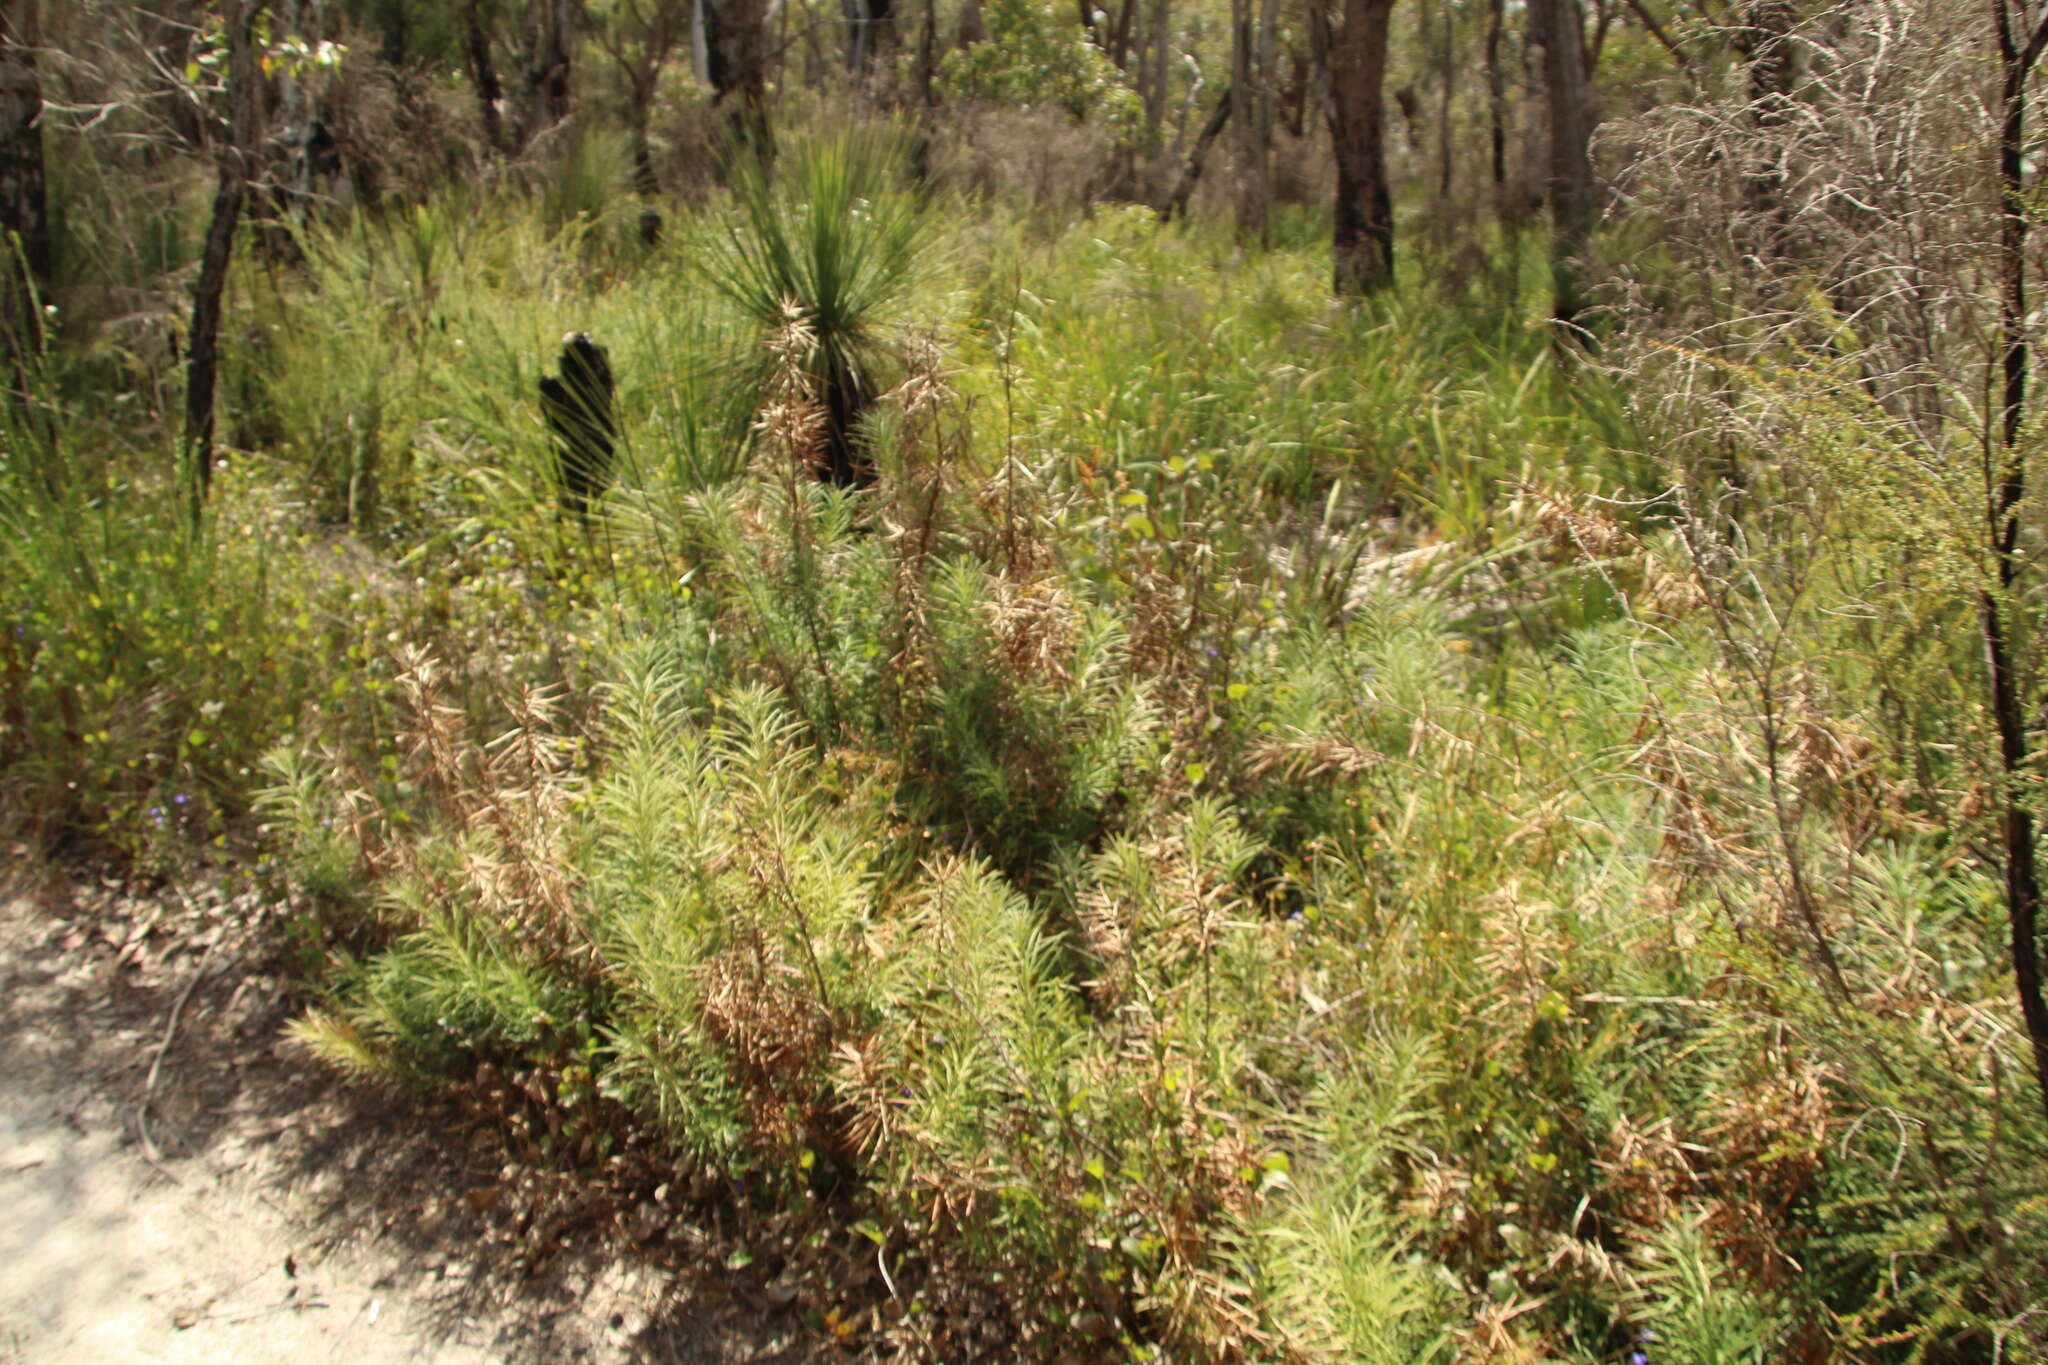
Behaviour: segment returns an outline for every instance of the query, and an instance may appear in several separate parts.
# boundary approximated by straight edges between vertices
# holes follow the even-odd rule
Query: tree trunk
[[[1745,204],[1764,226],[1766,259],[1782,253],[1789,224],[1783,202],[1786,174],[1782,133],[1791,120],[1795,52],[1790,36],[1798,15],[1790,0],[1753,0],[1736,37],[1737,50],[1747,59],[1750,91],[1749,115],[1758,135],[1759,157],[1744,181]]]
[[[1152,0],[1149,46],[1150,55],[1143,82],[1144,106],[1148,149],[1157,150],[1162,144],[1168,87],[1170,53],[1169,0]]]
[[[1452,190],[1454,169],[1454,154],[1452,120],[1455,89],[1454,45],[1455,41],[1454,10],[1446,7],[1442,14],[1436,62],[1440,79],[1438,121],[1438,176],[1436,195],[1439,200],[1448,199]]]
[[[917,66],[920,108],[928,112],[937,108],[935,79],[938,56],[936,10],[936,0],[926,0],[921,33]],[[928,122],[919,132],[920,166],[924,154],[929,151],[930,133]]]
[[[288,63],[273,74],[274,98],[267,109],[265,122],[274,132],[263,149],[250,148],[251,154],[275,149],[267,167],[255,170],[250,177],[264,187],[252,189],[244,211],[260,252],[270,261],[296,266],[305,260],[296,225],[302,223],[314,196],[314,161],[321,145],[333,141],[317,116],[315,101],[306,76],[292,71]],[[273,33],[315,44],[323,37],[319,0],[274,0],[271,26]]]
[[[1113,25],[1109,56],[1119,71],[1126,71],[1129,63],[1132,39],[1138,7],[1138,0],[1123,0]]]
[[[1236,102],[1234,87],[1226,87],[1211,118],[1197,138],[1175,189],[1159,212],[1159,221],[1164,225],[1185,214],[1187,203],[1202,174],[1208,151],[1229,120]]]
[[[186,456],[194,481],[194,515],[211,490],[219,335],[224,293],[235,235],[247,195],[248,158],[257,141],[256,80],[252,29],[260,6],[243,0],[229,0],[223,19],[230,47],[228,89],[230,110],[228,144],[216,149],[218,181],[197,284],[187,341]]]
[[[1238,188],[1235,225],[1241,241],[1264,243],[1267,232],[1270,188],[1267,171],[1266,142],[1259,113],[1262,97],[1252,0],[1232,0],[1233,40],[1232,92],[1236,113],[1235,145]]]
[[[1532,0],[1531,23],[1542,42],[1549,129],[1549,199],[1552,212],[1553,317],[1568,333],[1579,335],[1575,322],[1583,306],[1579,258],[1589,241],[1598,211],[1589,149],[1593,124],[1591,89],[1584,44],[1583,20],[1579,0]]]
[[[708,63],[715,96],[714,106],[726,112],[732,149],[753,148],[758,154],[767,155],[766,80],[770,52],[767,0],[705,0]]]
[[[530,57],[525,80],[527,109],[522,141],[527,141],[566,120],[572,112],[573,95],[571,13],[571,0],[534,0],[529,13],[530,35]]]
[[[26,398],[25,367],[41,349],[43,332],[39,300],[47,295],[51,279],[52,261],[41,123],[42,101],[34,51],[39,37],[35,0],[0,0],[0,231],[6,234],[7,259],[3,265],[6,297],[5,321],[22,397]]]
[[[874,65],[877,55],[895,47],[893,0],[842,0],[842,12],[847,25],[846,59],[848,70],[857,76],[866,76]]]
[[[1392,285],[1394,274],[1394,228],[1384,151],[1384,85],[1391,14],[1396,0],[1345,0],[1341,29],[1332,36],[1330,51],[1331,126],[1337,174],[1333,229],[1334,291],[1342,296],[1362,296]]]
[[[465,56],[487,143],[494,152],[504,152],[505,148],[502,115],[503,89],[493,61],[490,37],[482,18],[478,0],[466,0],[463,9]]]
[[[1506,85],[1501,58],[1505,21],[1505,0],[1491,0],[1485,58],[1489,113],[1489,142],[1491,179],[1497,199],[1505,197],[1507,183],[1507,110]]]
[[[2026,455],[2021,440],[2030,357],[2027,333],[2025,162],[2024,119],[2028,76],[2048,42],[2048,19],[2041,20],[2022,49],[2017,45],[2005,0],[1993,0],[2002,76],[2002,125],[1998,158],[2001,225],[2003,384],[1995,481],[1987,480],[1989,522],[1997,586],[1980,594],[1979,610],[2003,774],[2001,833],[2011,957],[2022,1019],[2030,1043],[2044,1111],[2048,1113],[2048,1000],[2044,1000],[2039,943],[2040,886],[2037,827],[2023,789],[2037,757],[2016,675],[2017,663],[2007,621],[2021,567],[2020,514],[2026,493]]]

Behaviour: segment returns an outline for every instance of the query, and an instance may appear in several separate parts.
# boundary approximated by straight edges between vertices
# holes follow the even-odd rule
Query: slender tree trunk
[[[1260,144],[1264,150],[1270,199],[1270,161],[1277,107],[1278,76],[1277,68],[1279,0],[1260,0],[1259,26],[1255,50],[1259,97],[1257,104]]]
[[[463,10],[465,58],[487,143],[494,152],[506,151],[502,118],[503,89],[493,60],[490,36],[482,17],[478,0],[465,0]]]
[[[965,0],[960,12],[955,43],[956,47],[963,49],[986,40],[986,33],[982,13],[982,0]]]
[[[631,143],[632,179],[635,191],[642,203],[638,224],[639,234],[644,245],[651,247],[659,245],[665,226],[663,216],[657,202],[660,192],[660,182],[654,166],[649,129],[651,98],[643,101],[636,97],[635,106],[631,113]]]
[[[1169,0],[1152,0],[1150,19],[1149,57],[1144,76],[1143,93],[1148,149],[1156,150],[1162,145],[1170,63]]]
[[[714,105],[726,113],[733,148],[748,147],[765,156],[769,151],[766,106],[767,67],[770,54],[767,0],[722,0],[714,6],[707,0],[705,13],[710,74],[715,94]]]
[[[1553,318],[1574,336],[1583,301],[1579,258],[1589,241],[1598,214],[1589,144],[1593,125],[1591,88],[1584,43],[1583,20],[1579,0],[1532,0],[1531,19],[1541,37],[1544,51],[1544,81],[1549,112],[1549,199],[1552,211]]]
[[[35,0],[0,0],[0,229],[7,258],[0,266],[6,293],[5,323],[22,399],[27,397],[23,371],[42,346],[43,326],[38,300],[48,295],[52,263],[41,119],[43,109],[35,52],[39,37]]]
[[[296,225],[302,222],[313,197],[313,163],[317,128],[322,128],[308,79],[286,67],[272,75],[273,97],[266,112],[266,131],[272,131],[263,149],[249,147],[251,155],[274,148],[281,152],[253,171],[251,178],[261,186],[252,188],[245,210],[258,250],[270,261],[296,266],[305,260]],[[272,29],[278,35],[316,44],[324,35],[319,0],[272,0]]]
[[[1782,254],[1789,223],[1783,203],[1786,175],[1781,135],[1791,118],[1795,52],[1790,36],[1798,15],[1791,0],[1753,0],[1736,37],[1736,46],[1747,62],[1750,92],[1749,116],[1757,132],[1760,152],[1757,163],[1745,177],[1744,192],[1747,207],[1764,226],[1766,259]]]
[[[690,47],[693,77],[699,85],[710,87],[711,83],[709,47],[709,29],[707,15],[707,0],[690,0],[691,6],[690,31]]]
[[[1438,175],[1436,193],[1438,200],[1448,199],[1451,193],[1454,175],[1454,145],[1452,121],[1456,82],[1453,56],[1455,41],[1454,10],[1446,6],[1442,12],[1436,63],[1440,80],[1438,119]]]
[[[1506,85],[1501,58],[1505,21],[1505,0],[1490,0],[1489,24],[1485,48],[1485,60],[1489,115],[1489,142],[1491,179],[1497,199],[1504,199],[1507,187],[1507,110]]]
[[[219,334],[225,288],[235,236],[247,197],[248,159],[257,141],[257,93],[252,28],[261,6],[242,0],[230,0],[223,15],[230,48],[228,87],[230,109],[228,143],[216,149],[218,180],[187,337],[186,457],[194,479],[194,515],[209,493],[212,469]]]
[[[893,0],[840,0],[848,31],[846,58],[849,72],[864,78],[875,65],[878,55],[895,47]]]
[[[526,78],[527,109],[523,140],[530,141],[534,136],[565,121],[572,112],[573,93],[571,11],[571,0],[534,0],[529,12],[530,36],[530,57]]]
[[[1127,71],[1131,53],[1131,44],[1140,0],[1122,0],[1112,32],[1110,58],[1119,71]]]
[[[1227,124],[1237,103],[1234,87],[1226,87],[1211,118],[1197,137],[1175,189],[1159,212],[1159,221],[1164,224],[1184,215],[1191,195],[1202,174],[1209,149]]]
[[[1232,0],[1233,38],[1232,92],[1236,113],[1235,145],[1238,182],[1236,225],[1240,240],[1264,244],[1268,227],[1269,186],[1266,147],[1259,111],[1262,99],[1253,7],[1254,0]]]
[[[2030,361],[2025,264],[2027,221],[2024,198],[2024,121],[2027,79],[2048,40],[2048,18],[2039,21],[2022,49],[2017,43],[2005,0],[1992,0],[2002,72],[2002,126],[1998,158],[2001,222],[2003,384],[1995,481],[1990,481],[1989,532],[1995,560],[1996,590],[1980,594],[1979,610],[2004,778],[2001,825],[2011,957],[2022,1018],[2031,1046],[2044,1112],[2048,1112],[2048,1000],[2044,1000],[2039,941],[2040,890],[2036,820],[2021,790],[2035,758],[2007,619],[2021,567],[2020,512],[2027,491],[2025,454],[2020,442]]]
[[[1394,276],[1394,226],[1384,153],[1384,85],[1391,14],[1396,0],[1344,0],[1342,28],[1333,35],[1330,51],[1331,124],[1337,174],[1333,230],[1333,287],[1338,295],[1361,296],[1390,286]]]
[[[926,0],[920,42],[917,67],[920,109],[928,112],[937,108],[938,103],[935,86],[936,67],[938,63],[936,0]],[[920,134],[920,148],[929,148],[929,125]]]

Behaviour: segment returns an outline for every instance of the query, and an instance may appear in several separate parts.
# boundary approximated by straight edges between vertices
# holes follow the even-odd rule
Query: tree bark
[[[503,89],[493,60],[490,36],[482,17],[478,0],[465,0],[463,11],[465,57],[487,144],[495,152],[503,152],[505,148],[502,114]]]
[[[1157,149],[1162,142],[1168,87],[1168,71],[1170,60],[1169,0],[1152,0],[1149,46],[1150,55],[1143,79],[1144,105],[1148,148]]]
[[[1485,54],[1486,78],[1489,104],[1490,172],[1497,198],[1504,197],[1507,185],[1507,110],[1506,85],[1501,58],[1505,21],[1505,0],[1491,0]]]
[[[1396,0],[1345,0],[1341,28],[1332,37],[1330,50],[1331,126],[1337,173],[1333,228],[1333,288],[1341,296],[1362,296],[1390,286],[1394,276],[1394,228],[1384,149],[1384,86],[1391,15]]]
[[[1159,212],[1159,221],[1164,224],[1185,215],[1187,204],[1202,174],[1208,151],[1229,120],[1236,102],[1234,87],[1226,87],[1211,118],[1196,139],[1175,189]]]
[[[41,120],[42,102],[35,52],[39,36],[35,0],[0,0],[0,230],[8,236],[4,273],[7,303],[5,322],[18,380],[30,357],[41,351],[43,331],[39,300],[47,296],[51,280],[52,262]]]
[[[770,50],[767,0],[706,0],[705,11],[709,73],[715,94],[713,105],[726,113],[733,148],[751,147],[764,156],[767,152],[766,89]]]
[[[1233,38],[1232,92],[1237,114],[1235,136],[1237,178],[1236,227],[1241,240],[1265,243],[1268,225],[1269,184],[1264,132],[1259,114],[1262,94],[1253,12],[1253,0],[1232,0]]]
[[[1992,0],[2002,76],[2002,123],[1998,161],[2001,225],[2003,384],[1994,480],[1987,480],[1989,524],[1997,587],[1980,593],[1979,611],[2004,779],[2000,823],[2011,956],[2022,1019],[2029,1039],[2044,1111],[2048,1114],[2048,1000],[2044,1000],[2039,941],[2039,919],[2042,895],[2038,867],[2038,830],[2022,789],[2036,756],[2016,676],[2017,663],[2007,621],[2021,567],[2020,512],[2027,492],[2025,454],[2020,442],[2030,362],[2025,264],[2027,220],[2023,196],[2025,152],[2024,123],[2027,79],[2048,41],[2048,19],[2041,20],[2019,47],[2005,0]]]
[[[893,0],[841,0],[843,13],[847,26],[846,62],[849,71],[857,76],[865,76],[874,64],[877,54],[895,46],[894,12]]]
[[[225,7],[224,22],[229,41],[229,131],[226,145],[216,149],[218,180],[187,337],[186,458],[194,480],[194,514],[209,494],[212,470],[219,332],[226,281],[235,235],[247,196],[249,156],[257,141],[256,76],[252,28],[261,5],[232,0]]]
[[[1448,199],[1452,190],[1454,167],[1454,153],[1452,121],[1455,86],[1455,68],[1453,58],[1455,35],[1454,10],[1446,6],[1442,13],[1436,64],[1440,80],[1438,118],[1438,177],[1436,195],[1439,200]]]
[[[917,69],[920,109],[927,112],[937,108],[938,103],[935,82],[938,54],[936,0],[926,0],[920,39]],[[920,133],[920,166],[923,153],[928,151],[930,143],[928,124]]]
[[[1736,35],[1736,48],[1747,60],[1750,92],[1749,115],[1759,139],[1759,159],[1745,178],[1744,191],[1747,207],[1764,225],[1766,258],[1783,253],[1788,223],[1783,202],[1786,177],[1782,132],[1790,122],[1795,53],[1790,37],[1797,15],[1791,0],[1753,0]]]
[[[1110,58],[1119,71],[1127,71],[1130,56],[1131,42],[1139,0],[1123,0],[1112,31]]]
[[[1579,259],[1589,240],[1598,214],[1589,144],[1593,125],[1591,87],[1584,43],[1583,21],[1579,0],[1532,0],[1531,17],[1544,49],[1544,77],[1549,116],[1549,197],[1552,213],[1553,317],[1570,335],[1582,335],[1576,324],[1584,304]]]
[[[530,57],[525,79],[527,108],[522,140],[529,142],[538,134],[565,121],[572,112],[573,96],[571,0],[533,0],[529,13],[530,35]]]

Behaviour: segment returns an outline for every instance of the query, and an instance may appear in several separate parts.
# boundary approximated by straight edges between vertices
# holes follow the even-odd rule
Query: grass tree
[[[905,142],[896,130],[855,132],[797,145],[772,177],[764,158],[743,150],[732,162],[733,209],[703,259],[707,280],[768,337],[783,335],[792,321],[801,322],[809,343],[801,364],[824,415],[820,476],[845,488],[873,482],[873,462],[860,446],[859,422],[880,392],[889,353],[885,326],[919,271],[927,239],[925,211],[898,187]],[[771,356],[763,349],[758,378],[765,387]]]

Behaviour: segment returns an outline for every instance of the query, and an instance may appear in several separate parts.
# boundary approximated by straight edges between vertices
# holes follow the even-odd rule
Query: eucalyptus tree
[[[1329,115],[1337,173],[1333,226],[1334,291],[1341,295],[1366,295],[1391,285],[1394,274],[1394,224],[1384,145],[1384,89],[1391,19],[1396,0],[1344,0],[1341,18],[1329,37],[1330,102]]]

